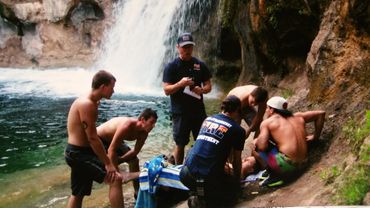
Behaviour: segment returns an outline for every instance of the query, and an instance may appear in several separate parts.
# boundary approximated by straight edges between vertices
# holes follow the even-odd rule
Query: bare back
[[[266,121],[268,120],[268,128],[270,131],[270,135],[277,144],[279,151],[283,153],[289,157],[294,161],[299,162],[305,160],[307,156],[306,131],[305,133],[305,122],[302,117],[294,116],[289,117],[285,118],[279,115],[274,115],[269,118]]]
[[[84,147],[90,146],[85,130],[87,127],[95,122],[97,117],[97,111],[98,105],[91,100],[86,97],[80,97],[73,102],[71,106],[69,111],[67,123],[68,135],[68,143],[78,146],[86,146]],[[92,118],[85,121],[80,117],[86,117],[86,113],[92,115],[88,117]]]
[[[131,141],[136,140],[140,138],[146,137],[147,134],[141,129],[136,126],[137,120],[136,118],[124,117],[115,117],[102,124],[98,127],[97,128],[97,133],[102,140],[109,142],[111,142],[116,133],[117,135],[115,136],[118,136],[120,140],[126,140]],[[122,132],[122,135],[119,134]]]
[[[234,95],[238,97],[241,101],[242,103],[242,107],[246,107],[249,106],[248,102],[248,98],[251,92],[259,86],[251,85],[243,85],[245,86],[241,86],[233,88],[228,94],[228,96],[230,95]]]

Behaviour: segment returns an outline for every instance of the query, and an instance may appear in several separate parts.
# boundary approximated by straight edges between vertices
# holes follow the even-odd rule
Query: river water
[[[70,193],[69,182],[69,169],[64,161],[63,152],[66,145],[66,121],[69,107],[80,91],[82,95],[84,90],[73,90],[75,85],[90,86],[90,82],[93,72],[76,69],[58,69],[50,71],[7,69],[1,69],[0,84],[0,207],[52,207],[65,206],[66,198]],[[155,128],[151,132],[139,156],[141,163],[159,154],[168,154],[173,146],[169,110],[169,97],[150,95],[142,95],[124,94],[117,92],[112,96],[111,100],[103,100],[99,108],[99,115],[98,124],[116,116],[124,116],[137,117],[143,109],[149,107],[157,111],[159,118]],[[83,77],[88,77],[85,84]],[[51,77],[49,73],[53,73],[55,78]]]
[[[64,207],[70,194],[70,181],[69,177],[70,171],[64,160],[63,153],[66,143],[67,134],[66,129],[66,120],[70,105],[77,96],[88,91],[93,71],[77,69],[32,70],[6,69],[0,69],[0,193],[0,207]],[[169,109],[169,99],[160,92],[156,95],[145,94],[137,95],[130,93],[122,93],[117,89],[110,100],[104,100],[100,103],[98,124],[116,116],[124,116],[137,117],[143,109],[149,107],[157,111],[159,117],[156,126],[151,132],[139,156],[141,165],[147,160],[159,154],[170,154],[174,145],[172,138],[171,125]],[[85,207],[101,207],[108,202],[108,191],[105,185],[94,184],[93,195],[86,199]],[[208,114],[216,113],[218,104],[218,99],[210,97],[206,99]],[[132,187],[127,184],[124,188],[125,192],[125,198],[132,198]],[[132,147],[134,143],[127,143]],[[128,169],[124,165],[123,170]]]

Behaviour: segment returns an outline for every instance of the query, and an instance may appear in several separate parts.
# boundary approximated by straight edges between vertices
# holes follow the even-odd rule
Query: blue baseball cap
[[[195,45],[194,41],[193,43],[193,38],[191,34],[192,33],[184,33],[180,35],[177,41],[177,44],[181,47],[185,46],[186,45]]]

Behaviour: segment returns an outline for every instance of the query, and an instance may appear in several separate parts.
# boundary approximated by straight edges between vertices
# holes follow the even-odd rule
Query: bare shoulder
[[[242,85],[244,86],[239,86],[232,89],[228,94],[229,95],[234,95],[240,98],[247,96],[256,88],[259,86],[253,85]]]
[[[80,97],[76,99],[73,104],[74,105],[78,106],[82,108],[87,107],[94,107],[95,105],[95,103],[91,100],[86,97]]]
[[[136,123],[137,119],[129,117],[118,117],[114,119],[116,120],[115,121],[120,128],[130,128],[136,125]]]

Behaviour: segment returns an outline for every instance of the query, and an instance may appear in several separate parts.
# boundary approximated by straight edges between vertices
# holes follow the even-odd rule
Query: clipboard
[[[195,92],[191,91],[189,86],[187,86],[186,88],[185,86],[183,93],[184,93],[193,97],[198,98],[196,99],[201,99],[201,95],[196,94]]]

